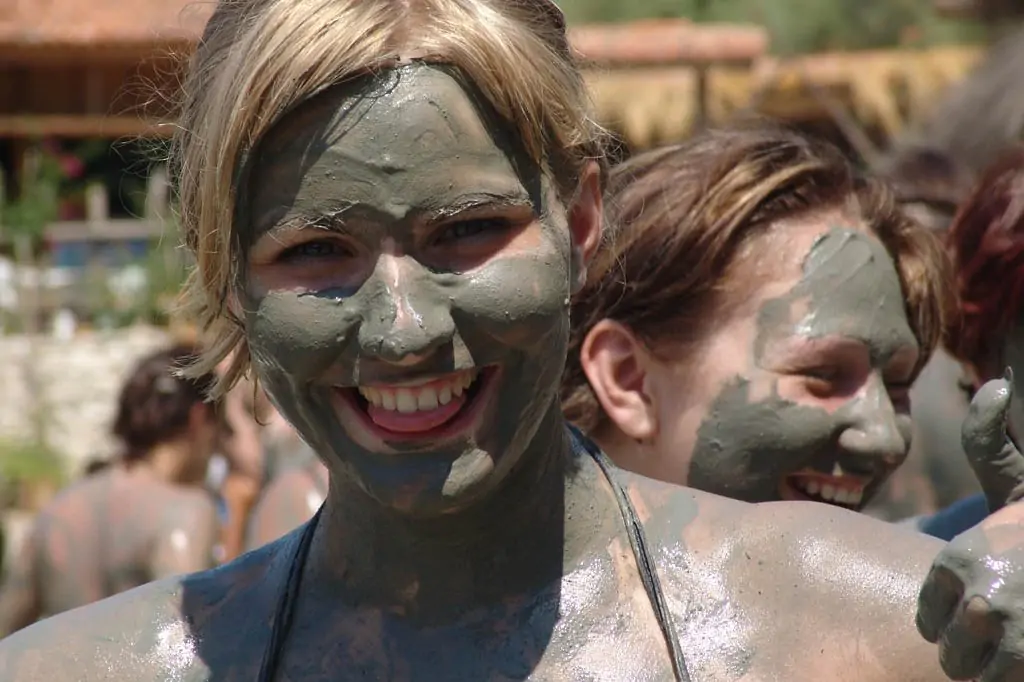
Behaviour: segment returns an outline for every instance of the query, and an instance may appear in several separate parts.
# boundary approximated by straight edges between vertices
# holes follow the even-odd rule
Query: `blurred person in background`
[[[212,568],[220,529],[213,496],[203,487],[210,457],[225,427],[214,405],[205,399],[216,378],[211,374],[193,380],[179,377],[176,370],[194,361],[197,353],[192,346],[179,345],[149,355],[140,361],[121,389],[113,431],[123,450],[117,460],[66,488],[37,516],[19,553],[10,558],[10,570],[0,591],[0,638],[43,618],[72,609],[163,577]]]
[[[211,489],[219,491],[222,505],[222,533],[219,560],[228,561],[238,556],[243,550],[248,519],[265,483],[266,458],[261,424],[274,409],[265,398],[260,399],[258,388],[251,381],[242,380],[223,397],[223,412],[225,421],[228,426],[217,446],[217,455],[208,473],[207,482]],[[230,358],[217,370],[223,371]]]
[[[328,483],[327,471],[314,452],[301,438],[297,432],[272,405],[263,390],[246,378],[242,395],[252,397],[248,402],[256,423],[260,426],[259,438],[262,454],[262,487],[255,505],[245,521],[245,550],[250,550],[277,539],[310,519],[326,498]]]
[[[246,537],[246,550],[251,550],[280,538],[312,518],[327,497],[329,480],[327,469],[309,446],[296,437],[296,442],[277,472],[269,481],[250,517]]]
[[[1014,393],[1009,414],[1009,436],[1018,440],[1024,433],[1024,334],[1024,145],[1009,150],[983,173],[974,192],[959,210],[947,237],[954,263],[955,279],[963,311],[963,322],[948,339],[949,350],[962,364],[966,380],[963,388],[964,402],[989,380],[1002,377],[1007,367],[1012,371],[1011,388]],[[994,504],[981,494],[961,500],[925,522],[933,535],[950,538],[978,523]],[[1014,460],[1009,458],[1006,466],[1014,466]]]

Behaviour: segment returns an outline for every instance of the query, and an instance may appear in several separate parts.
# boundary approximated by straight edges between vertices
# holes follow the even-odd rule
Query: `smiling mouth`
[[[486,367],[395,383],[364,385],[356,387],[336,387],[336,391],[360,415],[365,426],[385,440],[436,440],[454,437],[474,426],[496,374],[497,367]]]
[[[856,511],[863,507],[865,490],[870,482],[867,478],[843,473],[837,464],[832,476],[814,471],[802,471],[786,476],[781,485],[783,499],[813,501],[828,504]]]

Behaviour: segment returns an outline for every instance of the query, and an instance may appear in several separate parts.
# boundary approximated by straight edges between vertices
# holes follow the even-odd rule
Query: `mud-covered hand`
[[[988,500],[992,513],[985,521],[957,537],[938,554],[920,592],[917,617],[917,629],[928,641],[939,644],[939,657],[944,671],[954,680],[980,679],[984,682],[1024,682],[1024,504],[1012,504],[1020,499],[1024,490],[1024,457],[1007,437],[1006,420],[1012,394],[1012,375],[989,382],[975,395],[962,430],[963,445]]]
[[[961,434],[963,448],[985,494],[990,512],[995,512],[1012,502],[1019,501],[1024,495],[1024,458],[1007,435],[1007,417],[1013,393],[1012,371],[1008,367],[1005,378],[989,381],[977,392],[970,405],[969,412],[963,423]]]

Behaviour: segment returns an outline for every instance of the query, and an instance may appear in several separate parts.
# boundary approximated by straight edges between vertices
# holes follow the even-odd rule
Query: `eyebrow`
[[[429,224],[443,222],[457,217],[462,214],[488,209],[511,208],[528,208],[535,211],[535,205],[525,190],[518,188],[504,192],[476,192],[459,195],[454,201],[448,201],[443,198],[423,206],[413,208],[410,212],[412,216],[423,219]],[[337,204],[334,209],[314,212],[305,211],[293,215],[281,222],[270,222],[274,219],[264,220],[257,224],[257,232],[262,236],[278,234],[301,228],[319,228],[344,234],[348,233],[343,215],[350,211],[381,215],[381,211],[372,205],[356,202]]]
[[[443,206],[425,207],[417,212],[425,217],[428,223],[443,222],[464,213],[468,213],[485,209],[502,208],[526,208],[535,209],[534,203],[526,192],[520,188],[506,192],[487,192],[469,193],[461,195],[454,201],[446,202]]]

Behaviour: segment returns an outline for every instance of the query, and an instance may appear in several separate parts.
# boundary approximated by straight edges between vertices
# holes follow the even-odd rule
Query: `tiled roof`
[[[158,44],[162,42],[190,42],[197,39],[215,4],[214,0],[0,0],[0,44],[18,46],[113,46]],[[751,61],[766,51],[768,44],[767,32],[757,27],[722,25],[696,25],[688,20],[644,20],[628,24],[579,26],[570,28],[570,39],[586,60],[602,64],[635,64],[639,65],[728,61]]]
[[[0,44],[30,47],[35,46],[86,46],[141,45],[189,41],[198,37],[215,3],[210,0],[0,0]]]
[[[586,61],[609,65],[660,65],[725,62],[749,62],[764,54],[769,47],[769,36],[761,27],[723,24],[697,24],[684,19],[661,19],[619,24],[579,26],[570,28],[570,40]]]

